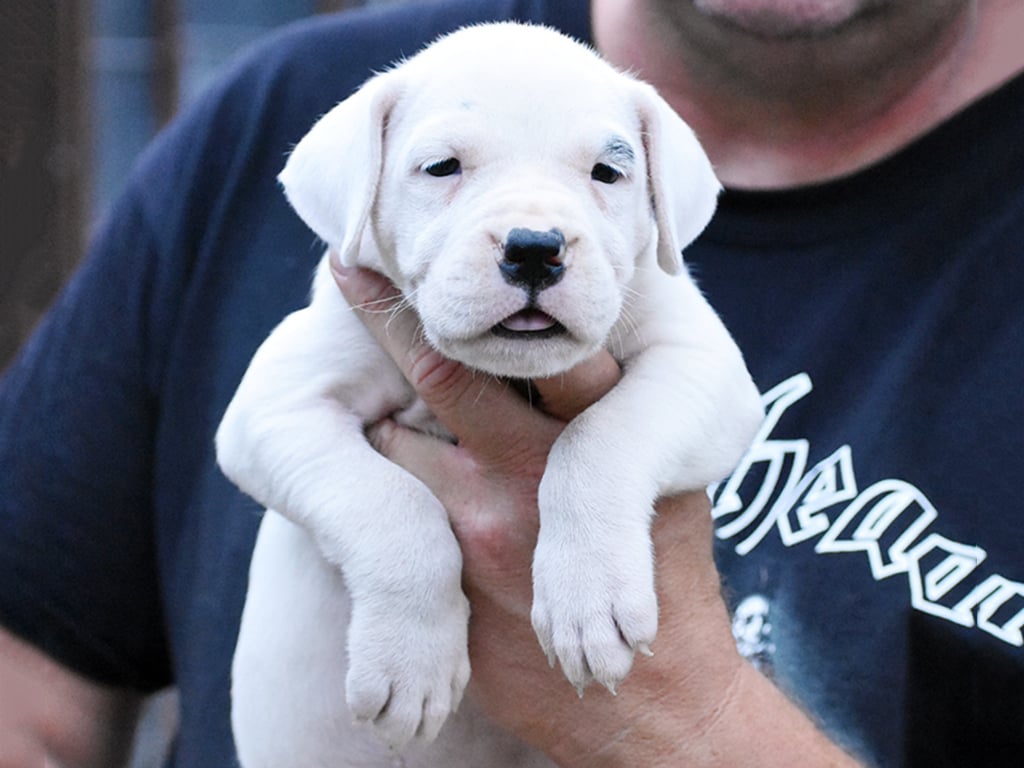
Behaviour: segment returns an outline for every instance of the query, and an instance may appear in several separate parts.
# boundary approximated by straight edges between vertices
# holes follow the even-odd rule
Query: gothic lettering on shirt
[[[800,372],[763,394],[766,418],[753,443],[733,475],[710,489],[717,537],[731,543],[738,555],[749,555],[774,530],[787,548],[813,539],[816,554],[863,553],[876,582],[903,574],[907,580],[911,605],[918,610],[966,627],[974,627],[1014,646],[1024,646],[1024,584],[984,568],[987,551],[978,545],[954,540],[944,534],[939,511],[919,488],[902,479],[885,478],[862,489],[857,485],[852,448],[845,444],[808,469],[809,440],[770,437],[787,410],[813,390],[810,376]]]

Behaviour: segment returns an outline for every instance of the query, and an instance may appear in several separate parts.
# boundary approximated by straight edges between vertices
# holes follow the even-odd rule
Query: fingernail
[[[355,272],[354,268],[343,265],[340,260],[340,255],[332,249],[329,253],[329,264],[332,272],[336,278],[343,280],[349,278]]]

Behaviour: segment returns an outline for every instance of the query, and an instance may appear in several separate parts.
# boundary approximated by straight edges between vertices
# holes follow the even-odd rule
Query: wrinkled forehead
[[[389,119],[388,130],[392,138],[404,147],[449,141],[476,147],[482,144],[518,146],[526,153],[563,153],[576,150],[611,152],[626,160],[641,155],[639,117],[633,98],[631,81],[582,47],[567,41],[526,38],[530,44],[501,43],[501,34],[490,39],[491,49],[482,44],[445,47],[446,40],[410,61],[402,96]]]

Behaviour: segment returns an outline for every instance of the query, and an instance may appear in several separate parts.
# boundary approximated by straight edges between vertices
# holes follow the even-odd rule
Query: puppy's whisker
[[[476,369],[471,369],[472,378],[476,379],[478,375],[482,377],[483,381],[476,394],[474,401],[474,406],[477,405],[489,387],[494,384],[498,384],[506,391],[511,383],[506,379],[501,378],[488,373],[485,373]]]
[[[624,344],[622,338],[622,331],[617,325],[613,330],[613,338],[609,339],[609,343],[610,351],[612,351],[613,357],[620,358],[624,357],[625,353],[624,348]]]
[[[415,311],[411,299],[411,294],[408,295],[402,295],[392,305],[377,311],[388,313],[389,317],[385,324],[385,332],[389,332],[392,321],[405,311]],[[422,341],[422,328],[418,326],[418,332]]]
[[[399,300],[395,305],[391,305],[394,299],[390,297],[363,302],[352,306],[353,309],[369,313],[390,313],[395,311],[396,307],[400,307],[403,302]]]
[[[494,377],[488,376],[484,378],[483,385],[478,390],[474,400],[474,406],[478,405],[479,402],[490,383],[493,378]],[[477,370],[473,369],[473,378],[476,379]]]
[[[645,347],[644,338],[641,332],[641,325],[637,320],[633,310],[634,304],[643,299],[643,294],[627,286],[624,292],[624,300],[619,312],[618,320],[613,327],[613,331],[608,340],[609,349],[617,356],[624,356],[627,338],[634,337],[641,348]]]
[[[628,303],[634,300],[641,300],[644,298],[644,294],[632,286],[627,285],[623,287],[624,300]]]
[[[639,334],[640,326],[635,317],[630,306],[627,304],[623,306],[620,314],[620,318],[624,327],[628,329],[633,334],[637,335],[638,340],[642,337]]]
[[[353,309],[357,309],[368,312],[391,312],[400,310],[410,306],[410,297],[415,294],[415,289],[407,294],[404,293],[397,296],[388,296],[377,299],[367,301],[353,306]]]
[[[429,340],[426,335],[425,330],[421,324],[417,324],[416,333],[414,343],[419,344],[429,344]]]
[[[637,264],[635,268],[636,272],[641,272],[652,273],[650,272],[658,273],[662,271],[659,266],[649,266]]]

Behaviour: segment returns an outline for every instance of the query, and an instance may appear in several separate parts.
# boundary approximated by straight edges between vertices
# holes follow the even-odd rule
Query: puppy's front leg
[[[648,653],[658,626],[650,526],[654,501],[661,495],[702,488],[727,474],[739,459],[761,420],[758,394],[735,347],[726,337],[722,348],[668,344],[653,345],[627,364],[621,382],[608,394],[569,424],[553,447],[539,491],[540,531],[535,555],[533,625],[552,665],[557,658],[570,682],[581,692],[593,678],[613,691],[629,671],[636,651]]]
[[[458,702],[469,676],[467,644],[468,603],[461,590],[461,554],[441,504],[423,483],[373,450],[364,437],[363,424],[409,402],[410,388],[344,303],[323,266],[309,307],[289,315],[260,348],[228,409],[217,434],[218,459],[227,476],[257,500],[307,530],[327,561],[340,570],[351,596],[352,611],[348,639],[350,665],[346,680],[346,697],[355,717],[375,724],[387,742],[397,747],[416,734],[432,738]]]

